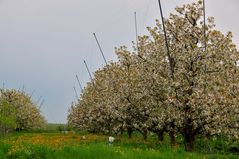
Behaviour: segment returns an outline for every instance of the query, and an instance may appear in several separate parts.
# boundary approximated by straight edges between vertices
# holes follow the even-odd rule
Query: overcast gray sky
[[[24,85],[28,94],[35,90],[33,98],[36,102],[41,95],[46,100],[41,109],[44,115],[49,122],[55,122],[62,123],[66,122],[67,112],[71,102],[75,100],[74,85],[77,87],[78,93],[80,90],[74,75],[77,73],[83,85],[90,80],[82,61],[86,60],[92,72],[97,69],[103,66],[104,62],[100,54],[92,33],[95,31],[105,53],[107,60],[115,60],[114,47],[122,45],[130,45],[131,41],[135,39],[134,20],[133,12],[137,12],[139,34],[146,34],[146,26],[154,26],[155,19],[159,17],[158,0],[0,0],[0,84],[5,83],[5,87],[19,89]],[[234,33],[234,42],[239,46],[239,23],[238,19],[239,13],[239,0],[206,0],[207,16],[215,16],[217,28],[224,32],[231,31]],[[165,16],[172,12],[177,5],[193,2],[193,0],[161,0]]]

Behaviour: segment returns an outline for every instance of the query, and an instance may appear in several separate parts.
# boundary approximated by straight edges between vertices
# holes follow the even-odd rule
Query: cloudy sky
[[[83,86],[90,79],[84,66],[83,60],[86,60],[92,72],[101,67],[104,63],[92,34],[95,31],[101,44],[107,60],[117,60],[114,51],[114,47],[122,45],[126,45],[130,46],[131,41],[135,39],[134,20],[134,12],[137,11],[138,26],[139,34],[146,34],[146,26],[154,26],[155,19],[159,17],[158,0],[0,0],[0,80],[1,88],[4,82],[6,88],[13,88],[18,89],[24,87],[26,92],[30,93],[35,90],[33,98],[36,102],[41,95],[45,101],[41,109],[43,113],[49,122],[53,122],[62,123],[66,122],[67,114],[68,109],[72,101],[76,100],[73,86],[76,86],[78,92],[80,91],[75,76],[77,73]],[[207,16],[215,16],[217,28],[224,32],[231,31],[234,33],[234,41],[239,47],[239,23],[238,19],[239,11],[239,0],[206,0]],[[172,12],[177,5],[193,2],[193,0],[161,0],[165,16]]]

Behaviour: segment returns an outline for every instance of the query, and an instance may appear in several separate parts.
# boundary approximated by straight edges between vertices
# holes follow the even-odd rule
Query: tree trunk
[[[4,132],[3,130],[4,134],[2,135],[6,136],[6,126],[4,126]]]
[[[1,134],[1,136],[4,136],[3,130],[4,132],[2,124],[0,128]]]
[[[195,135],[187,134],[185,134],[184,138],[185,150],[191,152],[194,150]]]
[[[133,132],[132,128],[127,128],[128,137],[131,139],[132,138],[132,134]]]
[[[143,137],[144,141],[148,141],[147,140],[148,135],[147,134],[149,133],[145,132],[141,134],[143,134]]]
[[[164,139],[164,131],[160,131],[158,132],[157,133],[158,139],[159,141],[163,141]]]
[[[124,132],[122,129],[120,132],[121,137],[122,135],[123,137]]]
[[[138,129],[138,130],[143,136],[143,140],[146,141],[147,141],[148,133],[147,129],[143,129],[142,131],[142,129]]]
[[[173,147],[176,146],[176,136],[174,131],[170,131],[169,134],[171,142],[171,146]]]

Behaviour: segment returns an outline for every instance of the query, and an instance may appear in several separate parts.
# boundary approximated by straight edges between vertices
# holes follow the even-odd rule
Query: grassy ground
[[[158,142],[155,136],[150,136],[149,141],[142,141],[140,134],[135,134],[132,139],[129,140],[126,136],[121,137],[117,137],[117,139],[112,146],[107,143],[107,136],[91,134],[76,134],[72,132],[67,134],[57,133],[18,133],[12,134],[4,138],[0,142],[0,159],[69,159],[67,158],[76,159],[145,159],[168,159],[173,158],[182,159],[215,159],[219,158],[226,159],[239,159],[236,153],[230,153],[226,151],[221,151],[220,145],[220,141],[214,140],[210,142],[212,149],[209,153],[205,151],[208,150],[207,146],[203,145],[204,142],[200,141],[196,144],[198,151],[191,153],[185,152],[182,146],[177,146],[171,149],[169,141],[167,137],[163,143]],[[219,148],[216,147],[219,145]]]

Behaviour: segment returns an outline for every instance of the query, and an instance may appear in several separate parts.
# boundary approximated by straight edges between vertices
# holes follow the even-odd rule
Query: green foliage
[[[65,125],[59,125],[57,128],[58,131],[65,131],[66,127],[65,129]]]
[[[52,153],[54,153],[54,151],[47,147],[43,145],[27,145],[27,150],[25,150],[19,151],[14,154],[9,155],[8,158],[15,159],[45,159],[52,158]]]
[[[10,145],[6,144],[5,144],[0,141],[0,159],[7,159],[7,156],[6,155],[10,147]]]
[[[59,149],[55,149],[51,148],[46,145],[33,145],[28,143],[24,143],[24,149],[20,149],[20,150],[13,153],[9,153],[11,146],[5,143],[0,143],[0,159],[60,159],[69,159],[67,158],[76,159],[82,158],[85,159],[149,159],[184,159],[188,158],[193,159],[202,159],[200,158],[209,159],[238,159],[239,157],[235,154],[230,153],[226,151],[224,152],[216,150],[216,144],[220,143],[221,137],[207,140],[211,146],[212,152],[206,152],[205,141],[199,138],[196,145],[201,147],[201,152],[197,152],[189,153],[185,151],[182,145],[178,145],[177,147],[171,148],[168,136],[166,136],[165,142],[158,142],[155,135],[150,135],[148,141],[142,141],[139,133],[135,133],[132,138],[133,139],[128,139],[126,135],[119,137],[118,135],[116,142],[112,145],[108,145],[107,141],[97,140],[98,141],[93,140],[90,142],[78,142],[72,145],[68,144]],[[224,148],[227,149],[227,144],[230,145],[233,143],[238,143],[238,141],[230,141],[223,137]],[[10,137],[12,138],[17,138],[21,136],[19,133]],[[25,133],[21,135],[27,135],[31,136],[33,134],[25,134]],[[52,136],[51,132],[48,136]],[[5,141],[8,137],[4,139]],[[200,142],[204,144],[199,144]]]
[[[9,130],[11,131],[16,129],[19,130],[30,130],[37,129],[41,128],[45,121],[44,117],[41,114],[38,106],[32,101],[30,96],[24,92],[19,91],[12,89],[0,89],[0,129],[2,133],[2,134],[6,134]]]
[[[228,156],[214,154],[210,155],[206,155],[194,153],[188,153],[183,150],[183,148],[178,148],[174,150],[168,149],[154,150],[156,149],[145,149],[124,147],[124,145],[113,146],[111,147],[104,143],[100,142],[101,143],[91,143],[87,145],[67,146],[62,149],[58,151],[54,151],[46,146],[35,146],[29,145],[28,151],[21,151],[7,157],[4,153],[0,154],[0,158],[19,159],[33,159],[31,158],[38,159],[69,159],[67,158],[76,159],[82,158],[87,159],[113,159],[111,158],[118,159],[174,159],[176,155],[178,159],[186,159],[184,158],[199,159],[203,158],[210,159],[218,158],[229,159],[235,159],[239,157],[232,155],[226,155]]]
[[[16,110],[13,106],[12,103],[7,100],[3,93],[3,90],[0,90],[0,130],[2,133],[2,135],[5,135],[9,129],[15,129],[17,124],[16,121]]]
[[[46,132],[51,133],[52,132],[53,133],[64,130],[66,126],[65,124],[51,123],[46,123],[41,130],[37,131],[38,132]]]

